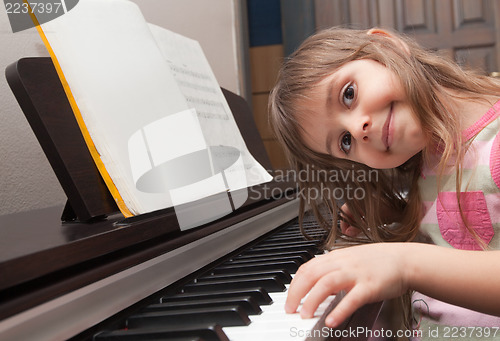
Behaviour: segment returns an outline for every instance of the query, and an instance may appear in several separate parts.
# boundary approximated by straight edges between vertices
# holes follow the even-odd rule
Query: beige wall
[[[2,72],[0,79],[0,215],[63,204],[66,199],[54,174],[26,120],[8,86]],[[245,93],[244,76],[240,73],[243,69],[241,64],[242,56],[240,52],[241,34],[238,13],[241,0],[134,0],[140,7],[149,22],[172,30],[199,41],[203,48],[221,86],[240,94]],[[13,34],[10,28],[5,10],[0,9],[0,69],[5,70],[6,66],[23,57],[31,56],[48,56],[34,28]]]

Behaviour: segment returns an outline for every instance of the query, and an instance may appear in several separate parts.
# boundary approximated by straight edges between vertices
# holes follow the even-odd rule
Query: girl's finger
[[[323,255],[318,257],[314,258],[301,266],[299,268],[290,284],[287,295],[287,299],[285,303],[285,311],[288,313],[295,313],[302,299],[313,287],[319,279],[333,269],[323,266]]]
[[[367,289],[364,285],[355,285],[344,297],[334,309],[330,313],[325,320],[326,327],[335,328],[340,324],[357,310],[365,304],[370,303],[368,300]]]
[[[300,310],[300,314],[302,318],[309,318],[313,317],[315,312],[320,304],[330,295],[335,294],[344,289],[350,285],[349,279],[345,278],[345,276],[340,276],[338,272],[330,272],[324,276],[319,279],[311,290],[308,294]]]
[[[342,233],[345,234],[346,234],[346,231],[350,226],[346,221],[342,220],[340,220],[340,228]]]
[[[352,237],[356,237],[360,235],[361,234],[361,230],[355,227],[349,225],[345,230],[343,233],[348,236]]]
[[[309,276],[301,274],[306,271],[299,269],[292,280],[289,287],[285,304],[285,313],[295,313],[302,299],[310,290],[314,286],[316,279],[314,275],[312,274]],[[306,265],[305,263],[302,267]]]

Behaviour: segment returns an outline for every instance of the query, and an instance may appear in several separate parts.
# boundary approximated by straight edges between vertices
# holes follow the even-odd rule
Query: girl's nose
[[[368,137],[369,123],[365,122],[363,125],[363,139],[364,141],[368,141]]]
[[[369,141],[371,122],[368,116],[364,116],[362,120],[360,122],[359,118],[354,122],[353,123],[353,130],[352,128],[351,133],[357,141]]]

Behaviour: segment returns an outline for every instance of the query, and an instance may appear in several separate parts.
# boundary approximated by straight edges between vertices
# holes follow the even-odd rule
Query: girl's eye
[[[345,132],[341,137],[340,142],[340,150],[346,154],[347,155],[349,154],[351,147],[351,135],[349,132]]]
[[[353,85],[349,85],[344,89],[342,97],[342,102],[347,106],[345,107],[350,108],[354,100],[355,94],[355,89]]]

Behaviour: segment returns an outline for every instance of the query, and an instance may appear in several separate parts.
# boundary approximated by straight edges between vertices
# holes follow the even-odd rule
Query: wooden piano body
[[[0,340],[37,340],[92,339],[94,334],[113,326],[144,305],[158,292],[174,292],[210,268],[239,252],[285,223],[296,218],[298,211],[297,199],[291,199],[294,188],[293,183],[275,182],[253,188],[248,201],[239,209],[226,217],[192,230],[180,232],[173,208],[126,219],[119,213],[90,156],[50,58],[25,58],[9,66],[6,71],[8,82],[36,135],[68,198],[66,208],[58,207],[0,217]],[[238,96],[223,90],[250,152],[267,170],[272,168],[246,102]],[[370,328],[378,313],[380,305],[362,308],[342,328],[364,326]],[[278,192],[288,195],[276,196]],[[272,192],[268,188],[280,189]]]

